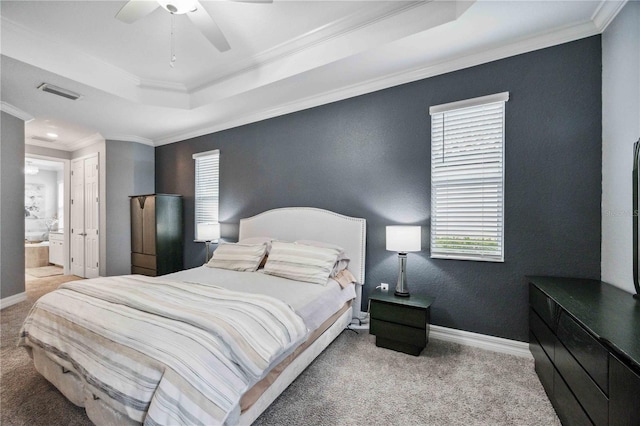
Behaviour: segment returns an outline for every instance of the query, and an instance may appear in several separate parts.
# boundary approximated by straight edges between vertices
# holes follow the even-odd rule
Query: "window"
[[[502,262],[504,258],[503,241],[504,215],[504,111],[509,92],[430,107],[431,122],[431,257]]]
[[[195,241],[204,241],[203,236],[198,235],[198,230],[202,230],[207,228],[197,225],[210,224],[217,224],[219,211],[219,150],[210,151],[194,154],[195,168]]]

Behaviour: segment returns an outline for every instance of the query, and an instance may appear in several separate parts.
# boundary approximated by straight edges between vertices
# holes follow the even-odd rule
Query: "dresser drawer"
[[[406,306],[395,304],[387,303],[375,300],[371,300],[370,311],[370,315],[372,319],[381,320],[409,326],[417,328],[426,329],[427,317],[427,310],[410,306]]]
[[[156,269],[156,256],[138,253],[131,253],[131,262],[133,266],[149,269]]]
[[[614,356],[610,354],[610,368],[611,374],[610,381],[610,403],[609,407],[610,413],[610,424],[618,426],[635,426],[640,425],[640,374],[630,368]]]
[[[553,333],[539,317],[537,313],[532,308],[529,311],[529,317],[530,329],[537,339],[542,348],[551,361],[553,361],[555,356],[555,347],[557,339]]]
[[[552,331],[556,331],[558,316],[559,316],[560,308],[556,303],[545,295],[545,294],[532,284],[529,284],[529,291],[530,293],[529,298],[531,307],[535,310],[542,320],[550,327]]]
[[[157,276],[157,272],[155,269],[151,269],[143,268],[135,266],[131,266],[131,273],[133,274],[137,274],[149,276],[153,277]]]
[[[554,373],[554,398],[552,403],[560,419],[563,426],[588,426],[593,424],[563,379],[556,370]]]
[[[388,339],[416,346],[425,347],[427,342],[426,330],[422,327],[421,329],[384,321],[378,320],[372,318],[370,322],[370,333],[384,339]]]
[[[602,345],[574,320],[567,314],[563,311],[560,316],[557,334],[558,338],[565,346],[573,356],[608,396],[608,350]]]
[[[574,394],[595,425],[608,425],[608,399],[598,386],[563,345],[559,342],[555,350],[555,365],[558,371]]]
[[[535,370],[548,396],[551,398],[553,394],[554,366],[538,340],[530,329],[529,336],[529,347],[535,361]]]

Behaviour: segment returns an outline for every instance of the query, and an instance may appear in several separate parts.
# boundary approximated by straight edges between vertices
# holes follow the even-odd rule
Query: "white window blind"
[[[508,99],[508,92],[438,106],[430,107],[431,121],[431,257],[491,261],[504,261],[503,239],[504,217],[504,119],[505,103]]]
[[[213,224],[218,223],[219,207],[219,150],[210,151],[194,154],[195,166],[195,241],[203,241],[198,234],[198,224]]]

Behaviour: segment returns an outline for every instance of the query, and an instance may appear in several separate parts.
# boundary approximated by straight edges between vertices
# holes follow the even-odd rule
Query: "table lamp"
[[[220,237],[220,223],[198,223],[196,229],[196,241],[204,241],[206,245],[206,258],[205,263],[209,261],[210,258],[209,249],[211,242],[219,241]]]
[[[386,250],[398,252],[399,264],[399,273],[395,293],[396,296],[409,297],[409,293],[407,285],[406,272],[406,264],[407,252],[412,252],[421,251],[421,226],[386,226]]]

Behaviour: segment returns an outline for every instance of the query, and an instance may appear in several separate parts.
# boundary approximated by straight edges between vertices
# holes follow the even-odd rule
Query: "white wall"
[[[602,60],[603,64],[602,87],[603,128],[602,219],[601,279],[625,290],[635,293],[633,282],[632,243],[632,181],[633,145],[640,137],[640,2],[629,1],[602,35]]]

